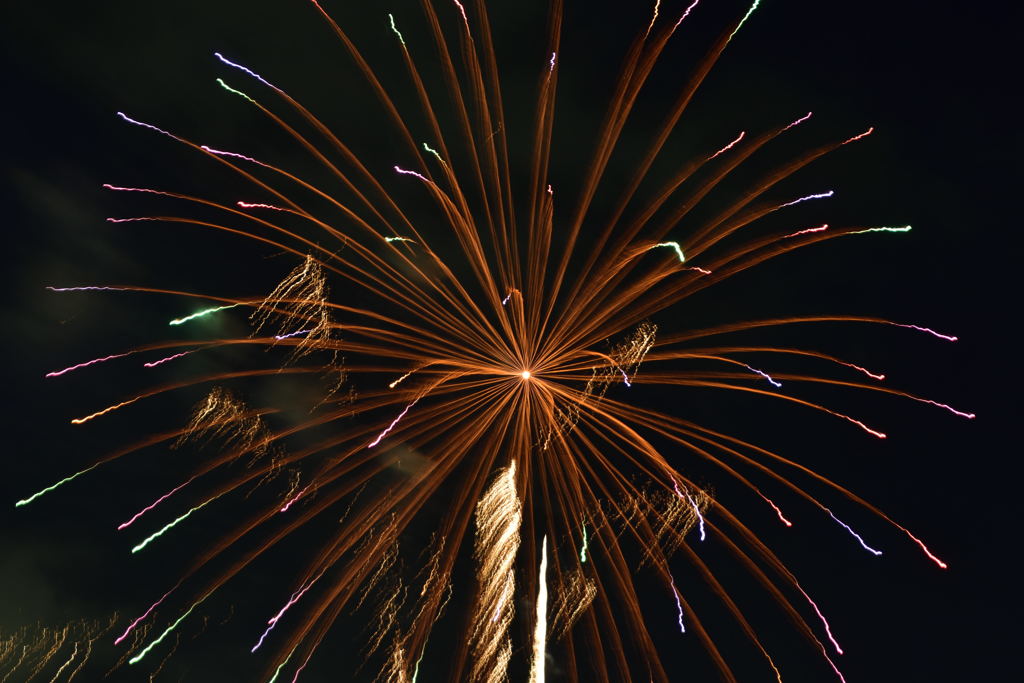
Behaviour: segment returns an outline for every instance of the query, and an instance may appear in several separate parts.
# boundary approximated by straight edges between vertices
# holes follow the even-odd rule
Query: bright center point
[[[530,371],[528,370],[523,370],[521,373],[521,377],[525,380],[529,380],[532,376]]]

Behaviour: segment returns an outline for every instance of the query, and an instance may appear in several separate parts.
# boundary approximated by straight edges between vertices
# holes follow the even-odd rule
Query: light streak
[[[153,217],[141,217],[119,218],[107,217],[105,222],[118,223],[140,222],[143,221],[156,221],[161,219]]]
[[[699,523],[700,541],[704,542],[706,538],[705,529],[705,524],[703,516],[700,509],[695,500],[694,500],[687,491],[686,497],[689,501],[698,519]]]
[[[468,18],[464,7],[459,0],[453,0],[454,4],[458,7],[466,26],[467,32],[469,31],[469,27]]]
[[[843,650],[833,635],[830,626],[828,622],[817,605],[805,591],[797,584],[797,588],[811,605],[824,626],[828,638],[835,648],[838,654],[843,655],[844,651]]]
[[[74,365],[61,370],[47,373],[44,377],[56,377],[78,369],[110,360],[127,356],[134,352],[123,353],[110,355]]]
[[[549,183],[547,186],[547,193],[552,196],[553,196],[553,190],[551,185]]]
[[[834,520],[846,529],[849,533],[855,537],[863,548],[876,556],[882,555],[882,551],[877,550],[866,544],[862,537],[847,524],[834,515],[828,508],[823,508]]]
[[[958,341],[958,337],[942,334],[932,329],[911,324],[904,324],[889,322],[888,324],[899,327],[912,329],[930,334],[936,337],[947,341],[954,342]]]
[[[129,117],[122,112],[118,111],[117,115],[127,122],[142,127],[152,130],[179,141],[183,141],[181,139],[169,132],[153,125],[135,120]]]
[[[783,514],[781,510],[773,501],[762,494],[763,493],[758,492],[761,497],[773,508],[777,515],[780,520],[788,527],[792,527],[793,523],[788,520]]]
[[[179,625],[207,596],[206,595],[190,607],[186,612],[175,621],[155,640],[147,646],[137,655],[129,660],[129,664],[134,665],[143,659],[145,655],[157,645]]]
[[[580,560],[581,564],[587,562],[588,538],[587,531],[585,522],[582,525],[582,543],[580,553]]]
[[[395,33],[403,47],[407,46],[400,31],[397,29],[393,15],[389,13],[388,16],[389,21],[391,30]]]
[[[405,379],[416,372],[418,368],[408,372],[392,382],[388,385],[390,389],[393,389],[400,383]]]
[[[412,175],[417,177],[425,182],[430,183],[431,181],[420,173],[413,171],[404,169],[396,165],[394,167],[395,171],[401,174]]]
[[[656,0],[651,20],[646,32],[645,33],[645,37],[649,35],[659,15],[661,0]]]
[[[829,225],[827,224],[823,224],[817,227],[804,229],[787,235],[783,236],[783,239],[786,239],[794,237],[805,234],[809,234],[813,233],[822,232],[828,229]]]
[[[276,669],[273,675],[269,680],[268,683],[275,683],[281,671],[288,662],[299,645],[295,645],[285,658]]]
[[[57,671],[54,676],[49,683],[55,683],[58,679],[63,671],[69,666],[78,654],[78,643],[77,641],[73,643],[73,651],[68,659]]]
[[[196,348],[188,351],[177,353],[152,362],[147,362],[142,365],[147,368],[152,368],[162,364],[190,354],[196,352]]]
[[[549,74],[552,73],[555,67],[557,52],[553,51],[550,58],[549,67]]]
[[[227,65],[240,70],[254,78],[269,87],[279,92],[284,92],[275,86],[258,74],[244,66],[233,62],[225,58],[218,52],[214,52],[214,56]]]
[[[236,205],[242,208],[257,208],[273,210],[284,212],[292,212],[292,210],[264,203],[253,203],[242,201],[237,201]]]
[[[874,128],[870,127],[865,132],[858,135],[852,137],[842,143],[842,145],[848,144],[855,141],[859,140],[869,135],[873,132]]]
[[[664,242],[655,244],[647,249],[648,251],[655,248],[668,247],[673,248],[677,254],[681,263],[685,262],[685,259],[683,251],[679,243],[674,241],[672,242]]]
[[[139,192],[163,195],[165,196],[170,194],[166,192],[148,188],[141,188],[129,187],[115,186],[111,184],[105,183],[101,186],[108,190],[120,191]]]
[[[745,131],[741,131],[737,138],[715,153],[709,157],[708,157],[707,161],[712,160],[723,153],[729,150],[743,139],[745,135]]]
[[[171,320],[168,324],[172,326],[180,325],[197,318],[201,317],[220,311],[229,309],[240,306],[242,304],[237,303],[235,304],[213,307],[199,311],[185,317]]]
[[[683,270],[689,270],[696,271],[704,275],[711,275],[712,271],[699,267],[692,266]]]
[[[80,476],[90,471],[100,464],[97,463],[63,479],[50,486],[43,489],[27,498],[17,501],[14,507],[21,507],[27,505],[43,495],[54,490],[60,486],[71,481]]]
[[[261,646],[267,636],[287,610],[299,600],[313,585],[324,573],[326,568],[299,590],[294,592],[288,601],[279,611],[275,616],[268,620],[268,627],[260,637],[255,646],[251,649],[250,653],[255,653],[257,649]]]
[[[285,503],[286,504],[278,511],[282,513],[285,512],[296,502],[304,495],[311,485],[312,484],[308,484],[293,497]]]
[[[858,426],[868,433],[878,438],[883,439],[887,438],[886,434],[871,428],[861,421],[844,414],[826,409],[823,409],[828,413],[840,418],[844,419]]]
[[[912,226],[906,225],[907,226],[893,227],[881,227],[871,228],[847,232],[847,234],[859,234],[876,232],[897,233],[905,233],[912,230]]]
[[[114,640],[114,645],[119,645],[130,633],[138,624],[151,614],[153,610],[163,602],[171,593],[174,589],[172,588],[146,610],[146,612],[131,623],[123,634]]]
[[[907,396],[916,401],[928,404],[945,409],[950,412],[958,416],[968,419],[975,419],[976,415],[973,413],[968,413],[960,411],[948,405],[932,400],[911,396]]]
[[[131,553],[134,554],[145,548],[149,543],[158,538],[181,522],[188,518],[193,513],[201,509],[220,496],[215,496],[194,507],[193,507],[183,514],[157,531],[152,534],[144,540],[131,549]]]
[[[784,128],[783,127],[783,132],[792,128],[809,119],[814,113],[809,111],[807,114],[791,123]]]
[[[128,287],[106,286],[86,286],[64,287],[59,287],[47,286],[46,289],[51,291],[58,292],[87,291],[133,291],[133,289]]]
[[[538,578],[538,591],[536,607],[536,620],[533,647],[533,658],[530,676],[530,683],[544,683],[545,677],[545,658],[547,627],[547,610],[548,592],[546,578],[548,561],[547,556],[547,537],[545,533],[542,542],[542,553]]]
[[[403,237],[384,237],[385,241],[389,243],[398,242],[407,242],[415,244],[415,241],[409,238]]]
[[[773,379],[770,375],[763,371],[753,367],[749,365],[743,364],[746,368],[752,372],[761,376],[767,380],[771,384],[777,388],[781,388],[782,384]]]
[[[279,341],[285,339],[308,333],[313,331],[309,329],[305,329],[294,332],[280,335],[275,335],[275,339]]]
[[[863,367],[857,365],[849,362],[838,361],[843,365],[859,371],[868,376],[879,381],[884,380],[886,376],[883,374],[876,374]]]
[[[932,553],[923,542],[904,527],[897,524],[896,526],[914,541],[932,561],[936,563],[941,569],[947,569],[948,565]]]
[[[829,190],[829,191],[822,193],[807,195],[786,203],[780,205],[778,208],[782,208],[794,205],[806,201],[817,199],[830,198],[835,194],[835,190]]]
[[[397,424],[418,401],[420,398],[416,398],[410,403],[404,409],[392,422],[389,426],[378,435],[376,439],[367,446],[367,448],[372,448],[379,444],[379,443]]]
[[[446,163],[442,157],[440,156],[439,152],[432,148],[424,141],[423,146],[426,151],[436,157],[439,162],[446,165]]]
[[[732,40],[735,35],[740,29],[755,10],[756,10],[760,3],[760,0],[755,0],[747,12],[733,31],[728,37],[727,42]]]
[[[81,424],[130,404],[137,401],[142,397],[136,397],[111,406],[81,418],[76,418],[71,420],[71,424]]]
[[[194,476],[170,491],[159,498],[154,502],[137,513],[130,519],[117,527],[117,530],[122,530],[126,528],[136,521],[140,517],[147,512],[153,509],[162,502],[193,481],[196,477]]]
[[[677,606],[678,620],[678,624],[680,628],[680,632],[685,635],[686,631],[683,619],[684,615],[682,606],[681,597],[674,583],[674,578],[670,576],[670,582]]]
[[[673,33],[676,29],[698,4],[700,0],[695,0],[684,12],[680,17],[676,23],[673,28]]]
[[[254,158],[238,153],[215,149],[205,145],[201,145],[200,148],[205,151],[211,154],[236,158],[250,162],[266,168],[270,168],[269,164],[260,161]]]

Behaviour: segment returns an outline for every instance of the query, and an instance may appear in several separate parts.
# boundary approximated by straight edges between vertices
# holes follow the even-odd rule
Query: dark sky
[[[792,454],[870,500],[926,540],[951,566],[940,572],[902,536],[853,506],[844,509],[887,553],[878,559],[859,551],[841,529],[809,520],[800,534],[753,522],[826,609],[848,653],[840,662],[849,682],[1003,680],[1017,601],[1012,579],[1018,494],[1012,484],[1020,442],[1008,439],[1017,369],[1007,337],[1020,311],[1009,246],[1021,226],[1009,207],[1020,187],[1019,74],[1008,32],[1021,19],[998,2],[987,11],[956,2],[763,1],[697,96],[668,152],[684,158],[732,138],[738,130],[761,131],[814,110],[814,127],[777,147],[812,145],[876,127],[874,135],[802,172],[784,186],[795,195],[836,188],[836,199],[798,214],[809,223],[915,226],[909,235],[870,235],[813,248],[700,297],[681,315],[698,321],[846,311],[912,322],[960,335],[956,345],[889,329],[831,327],[814,333],[807,345],[862,359],[886,370],[894,386],[978,413],[973,423],[914,404],[869,396],[843,404],[886,428],[891,438],[877,443],[826,419],[800,413],[760,412],[755,405],[713,397],[693,410],[723,428]],[[383,118],[328,28],[304,2],[10,3],[4,9],[5,136],[7,419],[0,513],[0,639],[22,626],[138,613],[174,579],[175,558],[202,544],[185,533],[155,556],[136,562],[110,522],[171,483],[154,454],[92,477],[23,509],[12,502],[75,470],[105,452],[174,423],[156,411],[73,429],[67,419],[114,401],[141,381],[115,369],[44,382],[45,372],[154,339],[153,324],[181,310],[174,300],[51,294],[45,285],[124,283],[250,295],[266,291],[288,269],[253,248],[179,228],[109,225],[103,217],[146,212],[145,201],[102,191],[102,182],[230,195],[239,184],[198,156],[117,119],[118,110],[210,145],[284,160],[292,148],[243,102],[216,87],[217,76],[253,94],[261,89],[211,56],[218,50],[263,74],[322,116],[377,169],[404,162],[382,132]],[[600,105],[629,41],[650,15],[646,1],[624,11],[613,2],[570,3],[560,77],[559,148],[552,177],[566,187],[589,156],[589,138],[600,121]],[[630,148],[667,107],[703,48],[746,4],[705,1],[663,57],[624,143],[624,161],[612,166],[613,179],[628,176]],[[418,40],[415,3],[396,1],[391,7],[339,2],[325,4],[399,90],[404,82],[385,15],[394,12],[413,51]],[[246,642],[230,627],[202,635],[214,643],[187,649],[162,680],[225,681],[225,665]],[[500,56],[515,65],[543,50],[538,11],[494,0],[492,9]],[[829,680],[819,660],[781,616],[772,635],[790,666],[786,681]],[[269,561],[209,615],[212,624],[262,591],[284,593],[287,561]],[[528,96],[536,74],[518,67],[507,69],[509,130],[530,113]],[[309,680],[346,680],[351,666],[341,646]],[[721,647],[742,673],[756,653],[737,636],[726,634]],[[682,680],[702,680],[707,665],[686,660],[697,648],[668,656]],[[652,628],[671,650],[674,624],[671,610]],[[740,587],[754,615],[771,613],[761,597]],[[347,642],[357,634],[345,625],[331,636]],[[191,400],[161,404],[184,415]],[[665,15],[676,14],[682,2],[663,2]],[[429,668],[419,680],[444,680]]]

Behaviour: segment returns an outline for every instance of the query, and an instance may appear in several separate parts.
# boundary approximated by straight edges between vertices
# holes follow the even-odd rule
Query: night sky
[[[879,559],[863,552],[844,532],[807,506],[794,529],[782,529],[753,502],[734,506],[823,606],[847,653],[838,661],[848,681],[996,681],[1010,678],[1008,646],[1017,618],[1015,572],[1019,438],[1009,439],[1019,350],[1008,338],[1021,310],[1009,245],[1019,230],[1020,151],[1018,58],[1007,33],[1022,17],[948,2],[829,2],[765,0],[733,41],[686,114],[657,171],[731,140],[739,130],[761,131],[814,111],[813,125],[773,144],[771,162],[875,126],[873,136],[829,156],[786,181],[782,194],[837,191],[835,199],[792,212],[793,225],[914,225],[911,234],[858,236],[808,248],[699,295],[655,320],[666,330],[733,320],[820,313],[879,316],[960,335],[955,345],[892,328],[835,325],[804,329],[793,341],[885,370],[890,385],[979,414],[974,421],[883,395],[818,394],[890,433],[883,443],[826,416],[713,394],[645,395],[649,403],[673,401],[680,414],[792,456],[874,503],[922,538],[951,568],[941,572],[896,530],[833,494],[820,493],[886,553]],[[145,452],[16,510],[13,503],[118,447],[180,424],[200,394],[184,395],[76,428],[67,422],[154,382],[125,367],[93,368],[73,376],[43,380],[46,372],[164,337],[164,322],[193,304],[144,294],[53,294],[44,287],[119,283],[247,296],[265,293],[294,265],[262,249],[180,225],[106,224],[106,216],[145,215],[160,203],[101,189],[102,182],[234,197],[246,187],[198,154],[116,118],[116,110],[215,147],[283,161],[300,151],[241,100],[216,86],[217,76],[270,104],[271,94],[212,57],[219,50],[280,85],[344,137],[395,192],[400,187],[384,169],[407,162],[355,67],[317,13],[304,2],[108,2],[7,4],[1,24],[7,61],[4,114],[6,412],[0,522],[0,640],[22,627],[43,626],[138,615],[175,580],[176,572],[218,527],[179,530],[159,551],[138,559],[112,527],[174,481],[165,471],[172,454]],[[552,183],[571,198],[573,179],[584,165],[621,57],[650,17],[649,3],[570,2],[564,32]],[[292,560],[280,556],[259,564],[206,612],[207,630],[195,641],[201,619],[184,633],[180,650],[157,681],[255,680],[263,665],[243,665],[255,626],[240,621],[273,610],[292,585]],[[708,44],[747,4],[705,0],[666,50],[609,172],[612,185],[629,177],[630,161]],[[543,2],[488,2],[505,79],[509,136],[528,118],[538,59],[543,59]],[[392,11],[416,55],[418,3],[396,0],[392,4],[325,2],[395,92],[407,83],[386,22]],[[737,567],[707,548],[737,587],[736,599],[777,650],[786,682],[834,680],[823,661]],[[653,602],[646,619],[678,681],[717,680],[695,643],[679,643],[673,608]],[[360,630],[342,617],[305,680],[371,680],[375,670],[356,670]],[[722,615],[720,646],[742,681],[768,679],[756,652]],[[99,680],[116,656],[105,646],[78,680]],[[428,659],[419,681],[445,680],[443,657]],[[162,653],[143,671],[118,671],[110,680],[146,680]],[[677,14],[683,2],[662,2],[665,16]],[[246,333],[227,324],[204,335]],[[168,370],[158,382],[182,378]]]

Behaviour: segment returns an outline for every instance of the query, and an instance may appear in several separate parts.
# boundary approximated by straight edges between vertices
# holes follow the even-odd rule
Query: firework
[[[563,72],[584,58],[562,44],[563,3],[550,3],[549,35],[531,62],[537,81],[530,122],[507,121],[499,66],[484,2],[423,2],[421,16],[382,12],[380,30],[405,70],[384,75],[371,64],[328,7],[312,0],[309,4],[370,84],[394,159],[372,163],[289,93],[231,54],[215,53],[220,95],[252,110],[310,154],[312,168],[201,144],[167,126],[119,114],[132,133],[181,145],[248,184],[243,198],[110,183],[103,187],[177,210],[108,220],[196,227],[250,240],[283,261],[277,281],[244,296],[101,284],[48,287],[65,296],[117,296],[127,290],[174,298],[176,308],[158,334],[183,335],[85,360],[46,374],[55,383],[128,362],[159,373],[181,372],[180,380],[82,409],[73,425],[129,417],[161,395],[202,389],[193,414],[152,437],[104,457],[15,503],[22,507],[138,450],[168,448],[192,469],[118,518],[141,556],[213,519],[229,528],[211,547],[198,549],[174,586],[154,587],[149,608],[117,627],[126,667],[155,660],[156,672],[182,647],[181,624],[198,619],[238,576],[311,526],[327,531],[302,557],[288,550],[293,573],[274,595],[254,597],[266,609],[245,650],[265,668],[265,680],[300,680],[336,635],[335,624],[356,614],[366,628],[361,660],[383,680],[415,682],[429,666],[434,680],[504,681],[517,675],[544,682],[546,662],[557,659],[568,680],[675,680],[652,632],[657,622],[705,650],[725,679],[736,680],[709,627],[720,616],[699,596],[713,593],[763,658],[764,674],[783,677],[758,634],[768,627],[745,616],[701,551],[715,544],[757,579],[840,680],[833,654],[843,654],[829,621],[789,567],[739,517],[746,505],[797,534],[802,509],[838,525],[840,540],[878,555],[867,512],[889,523],[939,567],[947,567],[923,541],[871,504],[792,458],[675,415],[664,396],[699,400],[723,390],[791,407],[794,421],[817,418],[860,437],[886,438],[886,430],[845,407],[826,404],[806,387],[836,388],[904,399],[971,420],[975,414],[878,383],[886,376],[821,350],[751,343],[749,334],[767,328],[868,323],[955,342],[957,338],[914,323],[853,316],[777,317],[710,326],[684,318],[680,304],[697,293],[781,255],[839,237],[900,238],[911,226],[843,226],[789,217],[797,212],[826,211],[833,192],[817,184],[791,191],[778,186],[821,156],[865,139],[874,128],[837,131],[834,140],[788,160],[727,199],[713,192],[734,182],[743,162],[809,127],[804,108],[762,128],[720,131],[666,178],[652,171],[710,69],[758,8],[756,0],[721,30],[622,184],[606,178],[658,58],[702,9],[698,2],[652,3],[609,96],[608,111],[570,193],[557,175],[556,96]],[[65,676],[87,652],[64,638],[35,647],[32,660]],[[214,355],[237,365],[194,377],[185,365]],[[247,336],[204,338],[213,323],[249,326]],[[660,588],[659,612],[646,614],[645,583]],[[721,489],[705,479],[709,470],[731,480]],[[469,612],[451,615],[452,597]]]

